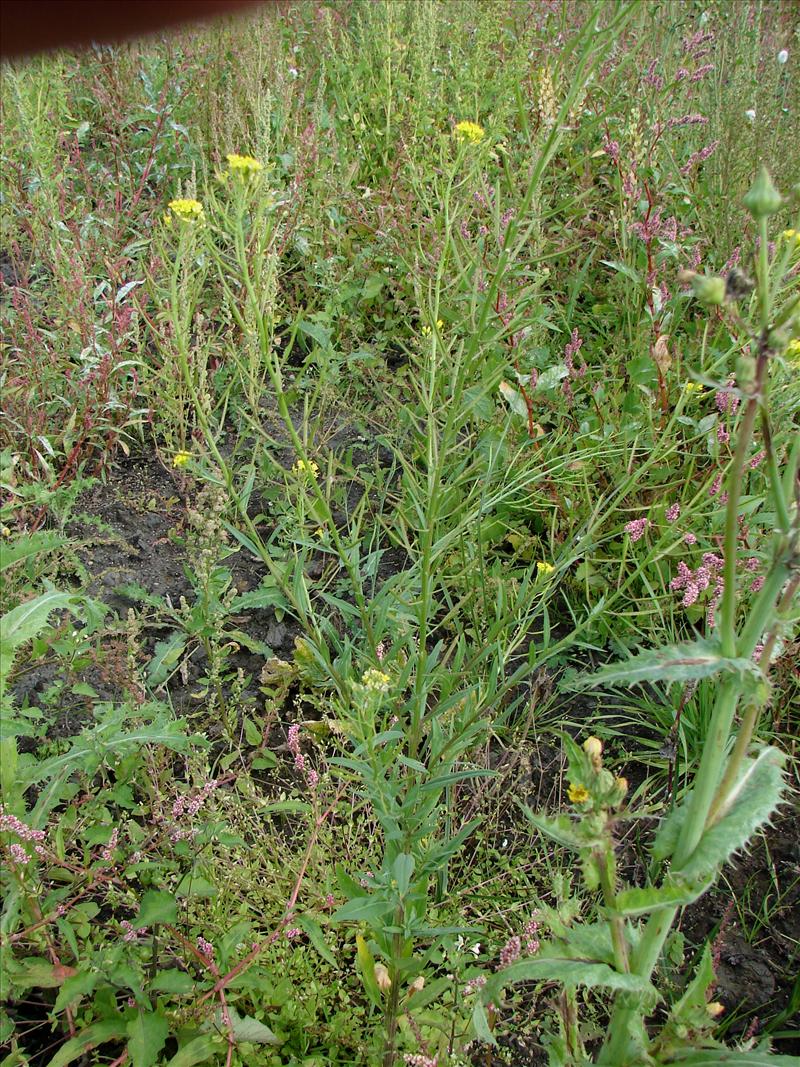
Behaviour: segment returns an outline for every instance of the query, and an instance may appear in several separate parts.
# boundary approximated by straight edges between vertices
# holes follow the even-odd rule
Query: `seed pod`
[[[780,210],[783,200],[773,183],[766,167],[762,166],[752,186],[744,198],[744,204],[755,220],[775,214]]]

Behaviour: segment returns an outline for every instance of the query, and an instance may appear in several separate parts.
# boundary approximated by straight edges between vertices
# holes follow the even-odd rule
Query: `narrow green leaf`
[[[316,921],[307,916],[303,915],[296,918],[296,923],[307,935],[312,945],[319,954],[323,958],[334,967],[338,969],[338,964],[335,957],[325,941],[322,929]]]

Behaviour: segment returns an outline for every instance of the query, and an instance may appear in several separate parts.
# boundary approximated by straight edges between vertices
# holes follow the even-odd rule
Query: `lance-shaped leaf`
[[[650,998],[657,998],[657,994],[650,982],[636,974],[620,972],[607,964],[584,959],[571,959],[549,955],[538,955],[533,958],[520,960],[491,976],[481,991],[481,999],[484,1003],[497,1002],[503,987],[525,981],[537,981],[558,982],[567,986],[605,989],[615,991],[646,995]]]
[[[762,677],[759,667],[749,659],[724,657],[718,641],[698,640],[689,643],[640,652],[626,660],[613,663],[591,673],[567,674],[561,685],[562,689],[572,691],[611,686],[631,686],[654,681],[685,682],[713,676],[723,672],[739,674],[742,678],[752,677],[754,684]]]
[[[688,881],[700,879],[723,864],[736,852],[744,847],[757,829],[764,825],[781,802],[784,785],[783,770],[784,754],[774,748],[764,747],[755,758],[746,762],[722,809],[722,815],[714,825],[705,831],[695,850],[678,873]]]
[[[588,827],[586,822],[573,821],[570,816],[564,813],[554,816],[536,814],[526,806],[522,805],[523,811],[531,823],[543,834],[560,844],[577,852],[581,852],[588,848],[599,847],[605,842],[601,833],[595,833]]]
[[[615,911],[623,915],[631,917],[643,915],[660,909],[683,906],[697,899],[710,888],[715,877],[711,874],[699,881],[688,881],[680,877],[669,878],[659,887],[632,888],[618,893],[615,899]]]

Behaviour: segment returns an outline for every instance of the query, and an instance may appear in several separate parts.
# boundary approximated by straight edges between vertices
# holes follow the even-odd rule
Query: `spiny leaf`
[[[568,674],[560,687],[571,692],[606,686],[622,686],[627,687],[653,681],[683,682],[710,677],[723,672],[739,674],[743,678],[751,675],[755,681],[761,678],[759,666],[749,659],[724,657],[721,653],[719,641],[698,640],[690,643],[643,651],[626,660],[613,663],[590,673]]]
[[[678,877],[667,879],[662,886],[627,889],[616,895],[615,908],[620,914],[632,917],[646,914],[664,908],[683,906],[697,899],[710,888],[715,878],[711,875],[702,880],[691,882]]]
[[[774,748],[765,747],[755,759],[747,761],[726,802],[723,815],[715,825],[705,831],[696,848],[679,873],[689,881],[701,878],[721,866],[736,852],[744,847],[752,836],[769,818],[781,802],[784,785],[783,770],[785,755]]]

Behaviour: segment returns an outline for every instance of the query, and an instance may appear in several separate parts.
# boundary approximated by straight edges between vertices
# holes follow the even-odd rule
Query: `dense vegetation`
[[[800,18],[791,2],[586,3],[581,0],[356,0],[272,8],[169,38],[7,64],[3,72],[1,288],[3,319],[0,438],[2,786],[2,1067],[391,1064],[740,1064],[797,1063],[800,953],[797,785],[800,399],[800,194],[797,154]]]

